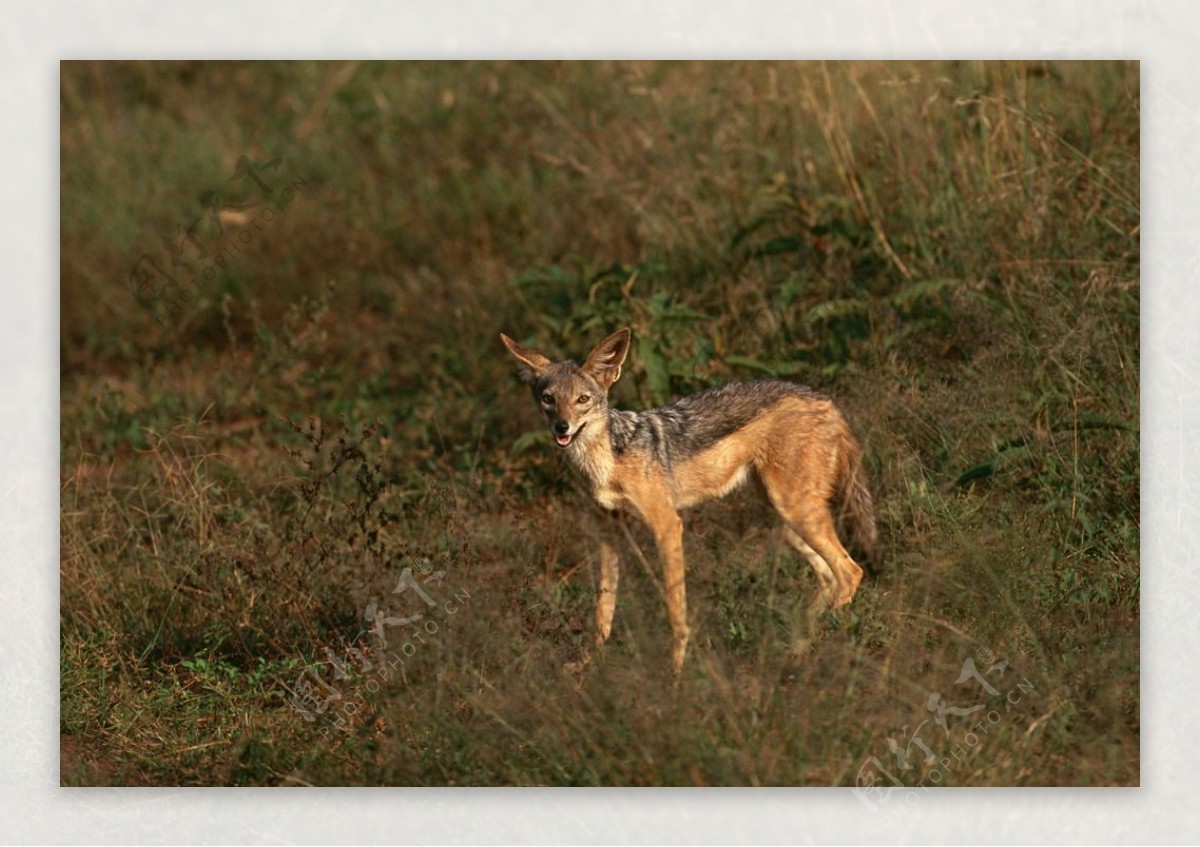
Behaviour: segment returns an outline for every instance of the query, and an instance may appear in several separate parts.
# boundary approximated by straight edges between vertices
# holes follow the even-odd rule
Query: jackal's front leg
[[[597,645],[603,645],[610,636],[616,603],[619,578],[619,556],[615,539],[606,536],[601,542],[600,553],[600,570],[596,612]]]
[[[651,523],[664,574],[664,590],[670,624],[674,638],[672,658],[674,672],[678,676],[683,664],[689,638],[686,603],[685,568],[682,544],[682,520],[676,512],[664,510],[655,515]]]

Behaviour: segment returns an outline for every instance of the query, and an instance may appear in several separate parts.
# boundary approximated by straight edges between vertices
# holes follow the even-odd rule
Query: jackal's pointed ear
[[[519,373],[522,380],[528,382],[533,380],[540,371],[552,364],[548,358],[537,352],[522,346],[502,332],[500,338],[512,356],[517,360]]]
[[[622,328],[610,335],[593,349],[581,369],[597,380],[606,391],[621,375],[621,366],[628,352],[632,332],[627,328]]]

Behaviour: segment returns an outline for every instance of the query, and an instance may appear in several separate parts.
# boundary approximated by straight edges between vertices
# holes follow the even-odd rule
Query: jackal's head
[[[553,362],[544,355],[524,347],[502,333],[500,338],[517,362],[522,379],[531,384],[533,396],[548,422],[552,435],[559,447],[568,448],[577,440],[586,441],[607,429],[607,391],[618,378],[630,344],[630,329],[622,328],[606,338],[593,349],[582,366],[572,361]]]

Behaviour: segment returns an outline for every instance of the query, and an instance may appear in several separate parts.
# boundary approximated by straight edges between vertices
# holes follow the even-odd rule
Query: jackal
[[[839,607],[852,601],[864,573],[838,540],[831,503],[837,497],[842,523],[869,564],[876,558],[877,534],[871,496],[859,445],[842,415],[830,399],[799,385],[779,380],[740,382],[705,390],[663,407],[640,412],[610,409],[606,393],[619,377],[630,344],[631,330],[622,328],[595,346],[581,367],[572,361],[554,362],[500,334],[549,425],[552,437],[589,487],[594,498],[604,509],[631,511],[645,521],[653,533],[662,563],[668,615],[674,638],[673,663],[677,674],[685,658],[688,637],[681,509],[727,494],[755,474],[783,521],[786,540],[803,555],[815,572],[821,587],[812,608]],[[619,574],[619,557],[613,539],[602,542],[596,621],[598,645],[605,643],[611,631]]]

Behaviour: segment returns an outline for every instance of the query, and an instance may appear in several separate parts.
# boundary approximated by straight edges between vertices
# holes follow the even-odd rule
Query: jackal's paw
[[[672,655],[672,667],[675,680],[678,681],[686,656],[689,640],[689,631],[685,629],[681,632],[675,633]]]
[[[818,616],[829,610],[838,606],[837,600],[837,596],[830,592],[820,591],[809,603],[807,609],[808,615],[810,619]]]
[[[816,638],[799,636],[793,639],[789,647],[787,658],[790,663],[798,663],[808,656],[816,642]]]
[[[841,608],[851,603],[855,596],[855,591],[848,591],[841,594],[831,608]]]
[[[588,649],[583,649],[576,660],[565,662],[562,666],[563,670],[572,675],[578,676],[582,674],[591,663],[592,659],[592,654]]]

